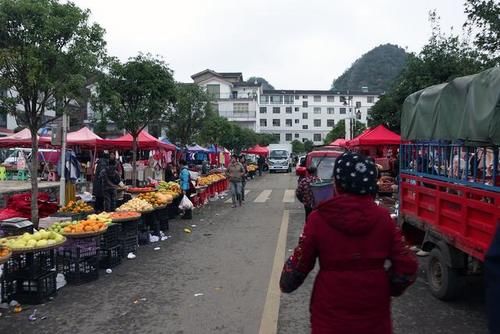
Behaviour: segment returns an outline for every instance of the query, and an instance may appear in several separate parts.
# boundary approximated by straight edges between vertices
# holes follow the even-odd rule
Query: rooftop
[[[276,90],[264,90],[263,93],[265,95],[364,95],[377,96],[383,94],[379,92],[373,92],[367,91],[369,92],[358,90],[360,91],[348,90],[349,91],[343,90],[344,91],[336,90],[280,90],[274,89]]]

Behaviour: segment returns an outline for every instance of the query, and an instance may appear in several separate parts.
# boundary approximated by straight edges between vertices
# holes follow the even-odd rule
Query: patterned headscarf
[[[377,170],[373,159],[354,152],[345,152],[335,160],[334,173],[333,173],[335,182],[337,186],[346,192],[360,195],[373,194],[377,193]]]

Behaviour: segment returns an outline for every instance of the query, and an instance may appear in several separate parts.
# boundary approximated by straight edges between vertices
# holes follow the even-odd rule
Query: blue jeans
[[[233,205],[236,205],[237,200],[241,205],[241,196],[242,186],[242,182],[238,182],[232,181],[230,183],[230,188],[232,197],[232,201]]]

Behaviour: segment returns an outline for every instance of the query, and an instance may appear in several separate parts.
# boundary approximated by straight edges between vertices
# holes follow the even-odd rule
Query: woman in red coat
[[[281,290],[286,293],[290,293],[299,287],[319,259],[320,270],[316,278],[310,304],[312,333],[317,334],[330,333],[351,334],[392,334],[390,302],[392,296],[400,295],[415,279],[418,266],[415,256],[408,248],[387,210],[379,207],[374,203],[374,195],[376,191],[376,167],[372,160],[356,153],[347,152],[337,158],[334,169],[334,174],[337,196],[322,204],[312,212],[307,221],[297,247],[285,264],[280,282]]]

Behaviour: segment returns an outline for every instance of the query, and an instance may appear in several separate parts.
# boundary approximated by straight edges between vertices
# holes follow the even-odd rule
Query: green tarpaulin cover
[[[442,140],[474,142],[485,144],[500,145],[500,67],[495,67],[474,75],[457,78],[448,83],[428,87],[407,97],[403,105],[401,120],[401,138],[408,140]]]

